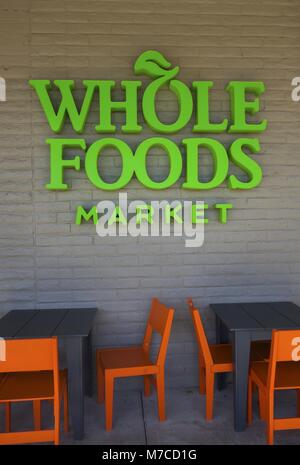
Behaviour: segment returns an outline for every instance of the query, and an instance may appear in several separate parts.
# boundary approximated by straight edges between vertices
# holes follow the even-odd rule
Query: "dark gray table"
[[[250,357],[250,350],[251,340],[266,339],[270,339],[273,329],[300,329],[300,307],[291,302],[258,302],[256,303],[237,303],[215,304],[210,305],[216,315],[216,335],[218,343],[225,343],[231,340],[233,344],[234,370],[234,426],[236,431],[242,431],[246,428],[247,416],[247,402],[248,376]],[[222,374],[218,376],[218,385],[219,389],[223,389],[226,383],[226,375]]]
[[[0,319],[0,337],[6,339],[19,338],[39,338],[56,336],[65,340],[67,357],[69,386],[69,396],[70,410],[74,439],[83,439],[84,435],[84,394],[92,396],[92,358],[91,331],[97,308],[70,308],[68,309],[17,310],[12,310]]]

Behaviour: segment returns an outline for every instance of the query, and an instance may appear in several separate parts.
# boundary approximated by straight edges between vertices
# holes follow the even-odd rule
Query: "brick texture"
[[[196,347],[185,303],[186,296],[192,296],[201,309],[210,340],[214,335],[214,318],[208,306],[210,302],[278,300],[291,299],[300,305],[300,167],[299,158],[300,136],[300,104],[290,101],[291,79],[300,74],[300,0],[138,0],[0,0],[0,75],[7,81],[7,102],[0,105],[0,312],[15,308],[83,306],[97,306],[99,310],[93,336],[95,347],[141,342],[151,297],[156,296],[177,310],[168,354],[167,379],[169,385],[193,385],[197,382]],[[205,243],[201,249],[187,249],[182,238],[99,238],[93,225],[75,226],[75,211],[77,204],[90,205],[104,199],[116,199],[117,193],[106,193],[93,188],[83,172],[70,171],[65,175],[72,188],[66,192],[49,192],[44,187],[49,178],[49,150],[45,143],[46,137],[53,137],[36,96],[28,84],[29,79],[76,79],[78,100],[82,97],[82,79],[133,79],[132,65],[142,50],[158,49],[175,65],[181,65],[180,79],[189,83],[195,80],[214,80],[215,86],[212,96],[213,118],[218,121],[229,115],[229,102],[224,87],[231,80],[264,80],[267,90],[262,99],[262,116],[269,120],[268,130],[260,136],[262,151],[255,157],[263,168],[264,177],[261,186],[249,192],[229,191],[226,186],[202,193],[183,191],[178,185],[164,192],[146,191],[134,179],[126,190],[131,199],[200,199],[212,204],[219,201],[232,202],[234,206],[227,225],[218,224],[215,213],[207,213],[210,221],[205,230]],[[158,106],[164,119],[171,122],[176,116],[176,102],[168,92],[162,92]],[[158,154],[149,160],[149,174],[166,175],[168,168],[165,157]],[[108,176],[118,175],[120,168],[119,157],[108,153],[101,162]],[[89,143],[101,137],[92,129],[98,116],[94,105],[84,135]],[[116,134],[135,147],[140,140],[152,135],[147,127],[139,136]],[[177,141],[191,135],[190,126],[172,138]],[[234,135],[211,135],[228,145]],[[77,137],[67,123],[62,135]],[[211,168],[209,160],[204,160],[204,173],[208,176]],[[124,116],[117,114],[115,120],[119,126]]]

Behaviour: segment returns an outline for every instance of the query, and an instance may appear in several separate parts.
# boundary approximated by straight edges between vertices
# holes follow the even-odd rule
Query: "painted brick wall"
[[[156,295],[167,304],[176,307],[176,316],[168,356],[168,384],[173,385],[191,385],[196,383],[196,348],[185,304],[185,297],[193,296],[203,313],[209,337],[213,339],[213,314],[207,309],[210,302],[291,299],[300,305],[300,161],[300,104],[290,101],[291,79],[300,73],[300,0],[184,0],[106,0],[0,0],[0,75],[7,80],[7,102],[0,105],[0,312],[14,308],[84,306],[96,306],[100,309],[94,331],[94,344],[105,346],[140,342],[151,297]],[[160,50],[173,64],[181,67],[180,80],[213,80],[212,110],[215,121],[228,116],[229,104],[224,88],[229,80],[264,80],[267,90],[262,100],[262,116],[268,119],[270,128],[260,137],[262,152],[255,157],[263,168],[264,178],[260,187],[248,192],[229,191],[226,186],[203,194],[185,191],[177,187],[156,194],[141,188],[134,180],[126,191],[131,199],[200,199],[210,204],[220,201],[232,202],[234,206],[228,225],[219,225],[213,212],[208,214],[204,246],[198,250],[185,248],[182,238],[125,238],[99,239],[92,225],[76,226],[73,221],[77,204],[92,205],[103,199],[115,199],[118,193],[104,193],[93,188],[83,172],[68,171],[66,178],[72,188],[66,192],[51,192],[44,189],[49,177],[49,151],[44,139],[52,135],[36,97],[28,85],[28,79],[76,79],[78,100],[82,95],[81,79],[131,79],[134,60],[142,51],[153,48]],[[176,117],[176,101],[165,91],[159,103],[162,117],[170,121]],[[157,153],[149,160],[149,171],[153,176],[166,174],[168,169],[165,157]],[[120,169],[119,157],[108,153],[101,162],[108,175],[116,175]],[[93,129],[97,117],[95,104],[84,135],[89,143],[99,138]],[[146,127],[140,136],[117,135],[134,146],[153,133]],[[177,141],[190,135],[190,126],[172,138]],[[217,135],[217,139],[228,145],[235,136]],[[67,124],[62,134],[76,138]],[[204,173],[209,174],[210,162],[204,157]],[[115,120],[121,123],[123,115],[116,115]]]

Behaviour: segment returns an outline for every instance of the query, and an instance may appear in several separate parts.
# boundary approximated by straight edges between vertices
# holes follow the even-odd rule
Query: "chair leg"
[[[267,414],[266,410],[267,408],[266,403],[266,399],[261,389],[258,388],[259,407],[259,411],[260,419],[267,421]]]
[[[149,375],[145,375],[147,376],[144,376],[144,396],[150,396],[151,392],[151,377]]]
[[[66,434],[69,430],[69,417],[68,398],[68,385],[66,382],[64,389],[63,397],[64,413],[64,431]]]
[[[208,421],[212,420],[213,416],[214,393],[214,373],[207,373],[206,371],[206,418]]]
[[[54,443],[55,445],[59,445],[60,439],[60,404],[59,400],[54,399]]]
[[[300,417],[300,391],[298,388],[297,393],[297,416]]]
[[[6,433],[12,432],[11,431],[11,404],[12,403],[9,402],[5,403],[5,429]]]
[[[166,417],[165,410],[165,388],[164,377],[164,373],[161,373],[156,376],[157,396],[159,421],[165,421]]]
[[[253,418],[252,404],[253,396],[253,384],[251,379],[249,376],[248,389],[248,423],[249,425],[252,424]]]
[[[104,371],[101,362],[100,358],[98,355],[97,362],[97,393],[98,403],[100,403],[104,402],[105,392],[105,386]]]
[[[268,396],[267,401],[267,442],[269,445],[273,445],[274,441],[274,430],[273,426],[274,414],[274,394],[273,392]]]
[[[205,394],[205,383],[206,385],[205,378],[205,368],[201,367],[200,366],[199,373],[199,390],[200,394]]]
[[[34,424],[34,429],[37,430],[41,430],[41,401],[39,400],[34,400],[33,402],[33,406]]]
[[[106,430],[109,431],[112,429],[113,403],[114,391],[114,379],[106,370],[105,375],[105,404],[106,426]]]
[[[204,395],[205,393],[205,372],[206,372],[205,368],[201,362],[200,357],[199,355],[199,390],[200,394]]]

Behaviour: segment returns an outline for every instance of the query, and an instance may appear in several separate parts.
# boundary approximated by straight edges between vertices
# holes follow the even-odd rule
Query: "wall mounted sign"
[[[160,190],[170,188],[181,179],[183,168],[186,174],[181,189],[203,191],[214,189],[225,183],[229,189],[249,190],[257,187],[262,179],[262,168],[250,155],[260,153],[259,139],[254,135],[264,132],[267,126],[267,120],[253,122],[253,118],[248,118],[260,112],[260,96],[266,91],[262,81],[230,81],[224,90],[229,94],[231,106],[229,117],[217,122],[212,122],[210,112],[210,95],[214,85],[212,81],[194,81],[190,86],[178,79],[179,67],[172,67],[171,63],[158,51],[150,50],[139,55],[134,65],[134,75],[147,75],[152,81],[143,89],[141,80],[125,80],[120,82],[124,95],[124,101],[114,101],[111,93],[117,86],[114,80],[83,80],[85,93],[80,110],[76,105],[74,95],[75,84],[73,80],[29,80],[31,87],[35,90],[51,130],[58,135],[61,131],[67,118],[76,134],[84,133],[92,103],[96,98],[98,103],[98,121],[94,128],[96,134],[101,135],[88,147],[85,138],[48,138],[46,142],[50,150],[50,179],[46,186],[47,189],[64,191],[70,188],[64,177],[65,170],[84,170],[89,181],[98,189],[109,191],[124,189],[134,176],[147,189]],[[120,138],[114,137],[118,129],[111,119],[114,112],[121,112],[125,114],[125,122],[120,129],[120,134],[142,134],[144,128],[138,118],[139,112],[138,101],[141,101],[141,108],[144,122],[155,133],[155,137],[145,138],[134,148]],[[122,161],[121,173],[117,180],[110,182],[104,180],[103,173],[99,172],[99,158],[106,148],[113,148],[119,153]],[[149,176],[147,168],[147,157],[151,149],[158,147],[169,157],[169,173],[165,179],[159,180]],[[162,121],[156,109],[160,91],[166,89],[177,97],[178,111],[174,122],[168,123]],[[212,178],[206,181],[200,180],[199,165],[199,158],[203,149],[208,150],[212,157],[214,169]],[[177,134],[189,124],[192,124],[191,137],[184,137],[179,145],[172,139],[172,135]],[[237,136],[227,149],[214,135],[228,133]],[[79,154],[70,159],[64,157],[65,150],[70,148],[79,150],[85,154],[83,164]],[[59,90],[61,96],[58,111],[54,109],[50,93]],[[230,165],[236,165],[247,179],[241,180],[237,175],[230,173]],[[184,167],[180,147],[185,152],[186,166]],[[86,219],[93,215],[83,217],[81,213],[78,217]],[[206,137],[212,133],[215,137]]]

